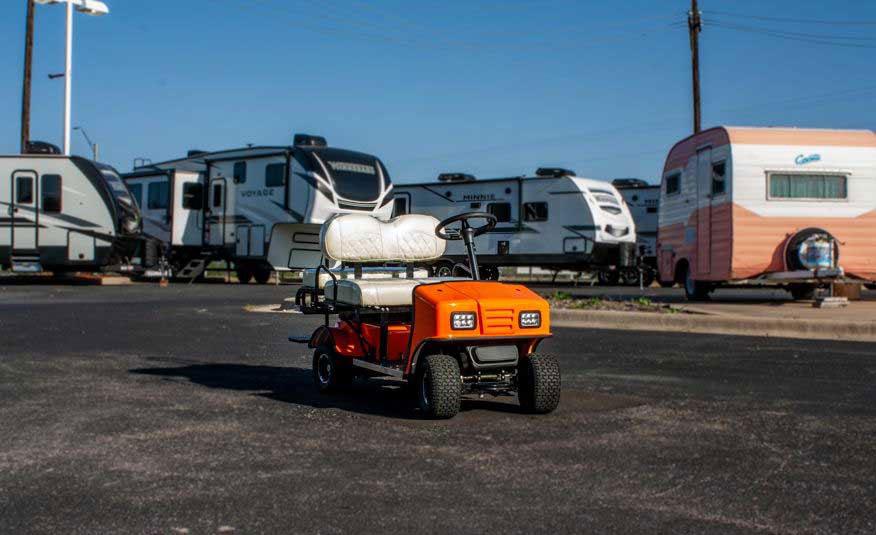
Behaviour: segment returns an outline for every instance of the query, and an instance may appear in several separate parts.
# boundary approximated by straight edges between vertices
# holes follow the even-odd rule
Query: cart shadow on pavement
[[[358,413],[402,419],[421,419],[414,395],[406,384],[398,381],[370,380],[357,379],[349,389],[328,394],[320,394],[314,384],[311,370],[299,368],[237,364],[193,364],[176,367],[135,368],[128,371],[133,374],[153,376],[178,383],[180,379],[209,388],[245,392],[271,400],[319,409],[335,409]],[[464,397],[461,412],[476,410],[489,410],[498,412],[523,414],[516,402],[511,403]]]

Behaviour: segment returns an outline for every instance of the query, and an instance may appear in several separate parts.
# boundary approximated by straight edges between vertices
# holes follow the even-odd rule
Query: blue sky
[[[75,16],[74,125],[82,125],[101,146],[102,159],[126,171],[136,156],[167,160],[193,148],[215,150],[252,144],[289,144],[294,131],[325,135],[332,145],[380,155],[397,182],[432,179],[441,171],[462,171],[485,177],[530,173],[538,166],[563,166],[596,178],[637,177],[655,180],[670,146],[691,130],[689,52],[685,0],[571,1],[363,1],[307,2],[299,0],[105,0],[113,12],[106,18]],[[876,3],[850,0],[808,1],[700,0],[705,24],[701,40],[704,126],[720,124],[858,128],[876,128],[876,53]],[[63,70],[63,6],[37,6],[32,137],[60,144],[63,81],[49,81],[46,74]],[[0,88],[0,153],[18,151],[25,0],[5,0],[0,15],[0,72],[6,82]],[[81,134],[74,131],[73,152],[89,154]]]

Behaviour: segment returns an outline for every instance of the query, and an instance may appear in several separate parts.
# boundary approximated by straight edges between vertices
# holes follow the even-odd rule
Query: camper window
[[[235,162],[233,166],[233,181],[236,183],[245,183],[247,178],[247,164],[244,160],[240,162]]]
[[[182,207],[186,209],[201,209],[203,206],[203,185],[195,182],[187,182],[183,184]]]
[[[223,189],[221,183],[213,184],[212,207],[221,207],[223,199]]]
[[[487,205],[487,212],[495,216],[498,222],[511,222],[511,203],[491,203]]]
[[[281,187],[285,185],[286,181],[286,165],[283,163],[273,163],[267,165],[265,169],[265,187]]]
[[[408,214],[408,202],[407,198],[403,197],[395,197],[394,200],[392,217]]]
[[[726,193],[726,162],[723,161],[712,164],[712,180],[711,191],[712,195],[720,195]]]
[[[148,196],[147,209],[165,209],[168,207],[169,195],[169,187],[167,181],[149,183],[147,192]]]
[[[675,173],[665,178],[665,191],[666,195],[671,195],[680,193],[681,177],[681,173]]]
[[[19,176],[16,180],[16,204],[33,204],[34,200],[33,195],[33,178],[29,176]]]
[[[548,221],[548,204],[545,202],[533,202],[524,204],[524,221],[533,222]]]
[[[62,210],[62,176],[54,174],[49,174],[41,176],[41,204],[43,212],[54,213],[60,213]]]
[[[128,189],[135,202],[138,206],[142,206],[142,184],[128,184]]]
[[[776,173],[769,175],[769,187],[768,191],[769,199],[822,200],[847,200],[847,177],[843,175],[813,174],[796,174]]]

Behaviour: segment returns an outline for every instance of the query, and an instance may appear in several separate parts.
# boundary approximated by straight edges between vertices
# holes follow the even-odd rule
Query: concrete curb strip
[[[825,321],[802,319],[758,318],[735,315],[674,314],[552,309],[552,326],[563,327],[578,327],[625,330],[684,332],[811,339],[876,342],[876,322]]]

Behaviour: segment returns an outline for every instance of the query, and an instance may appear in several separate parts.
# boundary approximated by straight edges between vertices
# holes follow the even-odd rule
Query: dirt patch
[[[552,308],[557,309],[590,310],[625,312],[645,312],[663,314],[670,314],[687,313],[684,309],[667,304],[653,302],[649,297],[637,297],[630,299],[614,299],[606,297],[591,297],[577,298],[565,292],[558,291],[547,298]]]

